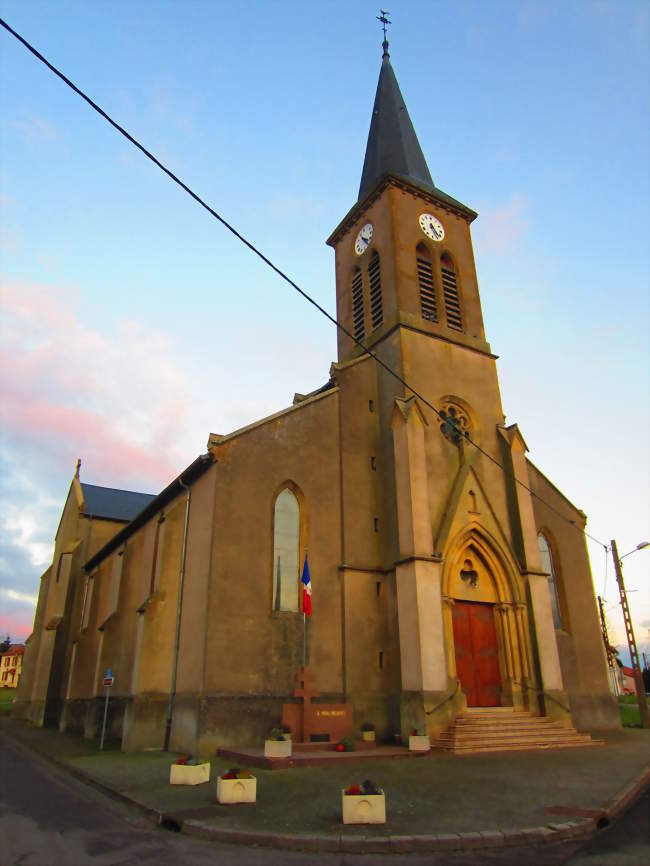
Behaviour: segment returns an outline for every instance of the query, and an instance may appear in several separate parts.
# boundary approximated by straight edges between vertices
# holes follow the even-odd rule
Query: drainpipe
[[[191,493],[190,487],[183,482],[180,476],[178,482],[186,492],[186,502],[180,567],[176,619],[174,648],[172,670],[172,677],[165,730],[164,751],[168,751],[171,733],[173,712],[173,707],[176,691],[177,672],[180,637],[180,630],[183,598],[186,552]]]

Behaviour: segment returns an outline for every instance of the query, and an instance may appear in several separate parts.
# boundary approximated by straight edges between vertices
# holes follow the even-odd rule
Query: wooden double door
[[[499,667],[497,640],[492,604],[460,601],[456,600],[453,607],[453,632],[457,673],[469,707],[501,706],[501,679]]]

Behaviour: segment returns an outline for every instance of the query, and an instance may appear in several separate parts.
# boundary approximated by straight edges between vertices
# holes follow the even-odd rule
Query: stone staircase
[[[466,754],[491,752],[553,749],[602,745],[603,741],[593,740],[589,734],[578,733],[573,727],[567,727],[546,717],[532,715],[527,711],[516,711],[511,707],[492,707],[488,708],[469,708],[457,717],[447,730],[433,744],[433,748],[452,754]]]

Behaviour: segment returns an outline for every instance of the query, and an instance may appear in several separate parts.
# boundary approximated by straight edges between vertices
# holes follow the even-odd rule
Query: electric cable
[[[379,357],[315,300],[252,243],[159,160],[64,74],[49,61],[33,46],[10,26],[4,19],[0,18],[0,24],[37,58],[153,163],[270,268],[367,354],[390,375],[435,413],[439,419],[449,423],[448,419],[443,419],[436,407]],[[606,545],[587,532],[545,500],[518,478],[469,436],[461,432],[452,420],[452,425],[464,441],[468,442],[503,472],[505,476],[520,486],[559,517],[596,543],[607,549]]]

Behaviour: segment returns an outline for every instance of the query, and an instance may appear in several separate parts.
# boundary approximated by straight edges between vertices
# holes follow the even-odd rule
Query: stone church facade
[[[162,748],[205,753],[218,747],[259,743],[290,698],[304,651],[299,579],[305,555],[311,572],[313,613],[307,624],[307,657],[323,700],[352,704],[356,723],[374,721],[379,739],[423,727],[434,741],[466,706],[514,706],[588,730],[619,727],[618,713],[610,693],[584,534],[586,518],[526,457],[527,446],[517,424],[505,425],[494,356],[484,331],[470,232],[475,212],[434,186],[398,86],[385,45],[358,200],[327,240],[335,252],[339,351],[326,385],[311,394],[295,396],[291,407],[227,435],[210,434],[207,450],[156,497],[145,497],[135,515],[118,509],[124,491],[112,491],[111,515],[91,519],[79,477],[74,477],[57,536],[53,564],[42,577],[33,635],[29,638],[15,714],[95,736],[102,717],[105,670],[112,670],[110,728],[126,749]]]

